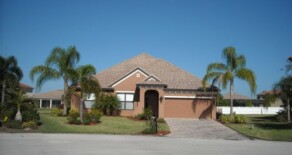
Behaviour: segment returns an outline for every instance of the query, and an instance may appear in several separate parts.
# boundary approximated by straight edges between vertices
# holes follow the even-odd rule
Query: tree
[[[113,115],[113,112],[118,110],[120,108],[120,104],[121,104],[118,97],[116,95],[108,94],[101,94],[99,100],[95,103],[93,107],[97,109],[102,110],[104,114],[109,115]]]
[[[77,68],[77,73],[79,74],[75,77],[79,77],[78,78],[74,80],[79,83],[80,89],[80,119],[83,124],[83,105],[88,95],[93,94],[95,95],[95,100],[98,97],[101,89],[101,87],[97,79],[93,76],[96,72],[95,67],[91,65],[85,65]]]
[[[18,84],[21,79],[22,79],[23,75],[21,68],[19,67],[16,59],[14,56],[10,56],[6,58],[0,56],[0,81],[2,85],[2,95],[1,102],[4,106],[5,98],[6,87],[8,83],[16,83]]]
[[[80,55],[77,50],[74,46],[71,46],[66,49],[58,47],[54,48],[51,52],[44,65],[34,66],[30,72],[30,77],[33,82],[35,76],[38,75],[38,77],[36,85],[37,90],[39,90],[44,83],[49,80],[56,80],[62,78],[64,82],[64,95],[66,95],[68,91],[69,80],[73,79],[76,74],[75,67],[76,63],[78,63],[80,59]],[[69,101],[65,96],[64,101],[64,108],[63,115],[67,115],[67,111],[68,101]]]
[[[290,122],[290,118],[291,108],[290,103],[291,105],[292,89],[292,76],[285,76],[287,77],[282,77],[282,79],[274,85],[274,90],[281,92],[279,94],[281,98],[284,103],[286,102],[287,108],[287,114],[288,112],[287,118],[288,122]]]
[[[10,102],[12,102],[16,104],[17,106],[17,112],[15,116],[15,120],[22,121],[22,115],[20,109],[20,108],[23,102],[24,103],[30,102],[33,101],[23,94],[22,90],[17,91],[11,90],[11,94],[13,95],[13,99],[12,97]]]
[[[233,114],[233,100],[232,96],[234,92],[234,80],[237,78],[248,82],[252,94],[255,94],[256,86],[256,80],[255,75],[253,71],[245,67],[246,65],[246,60],[244,55],[237,55],[236,50],[234,47],[228,47],[223,50],[222,55],[223,58],[226,62],[226,64],[222,63],[213,63],[209,64],[207,68],[207,72],[203,79],[202,84],[204,88],[206,87],[206,83],[209,79],[210,80],[218,79],[222,84],[223,89],[227,89],[226,88],[229,83],[230,97],[230,114]]]

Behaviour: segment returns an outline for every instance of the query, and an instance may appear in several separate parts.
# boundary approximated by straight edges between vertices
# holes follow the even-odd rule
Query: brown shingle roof
[[[35,94],[30,98],[37,99],[56,99],[60,100],[61,99],[63,94],[64,94],[64,91],[62,90],[56,90],[54,91],[47,92],[45,93]]]
[[[238,100],[250,100],[250,98],[242,95],[240,95],[236,93],[235,92],[232,96],[233,99]],[[224,95],[223,98],[226,99],[230,99],[230,94],[228,93]]]
[[[158,59],[147,54],[144,53],[123,62],[101,72],[96,74],[95,76],[99,81],[103,88],[109,87],[115,82],[124,76],[128,74],[134,70],[140,68],[148,74],[157,77],[163,83],[167,84],[168,88],[175,89],[197,89],[203,86],[201,84],[201,79],[200,79],[189,73],[162,59]]]
[[[22,88],[27,88],[32,89],[34,88],[30,86],[23,83],[19,83],[19,87]]]

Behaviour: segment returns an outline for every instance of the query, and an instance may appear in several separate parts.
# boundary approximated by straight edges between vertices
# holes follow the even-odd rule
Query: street
[[[217,154],[232,155],[292,155],[292,142],[276,142],[256,140],[226,140],[183,138],[147,136],[117,135],[70,134],[52,134],[30,133],[17,133],[13,134],[7,133],[0,133],[0,155],[60,155],[58,154],[67,155],[76,155],[117,154],[154,155],[168,154],[181,155],[186,154],[209,155]]]

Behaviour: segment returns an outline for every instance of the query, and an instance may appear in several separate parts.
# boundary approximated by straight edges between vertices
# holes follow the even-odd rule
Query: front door
[[[145,92],[145,108],[150,108],[152,110],[153,114],[155,117],[159,117],[159,103],[158,105],[159,96],[158,92],[154,90],[149,90]]]

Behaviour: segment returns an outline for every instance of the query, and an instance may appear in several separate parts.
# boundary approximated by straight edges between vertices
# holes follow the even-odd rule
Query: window
[[[120,109],[123,110],[133,110],[134,108],[133,102],[134,100],[134,94],[130,93],[118,93],[117,96],[119,99],[121,103],[121,105]]]

